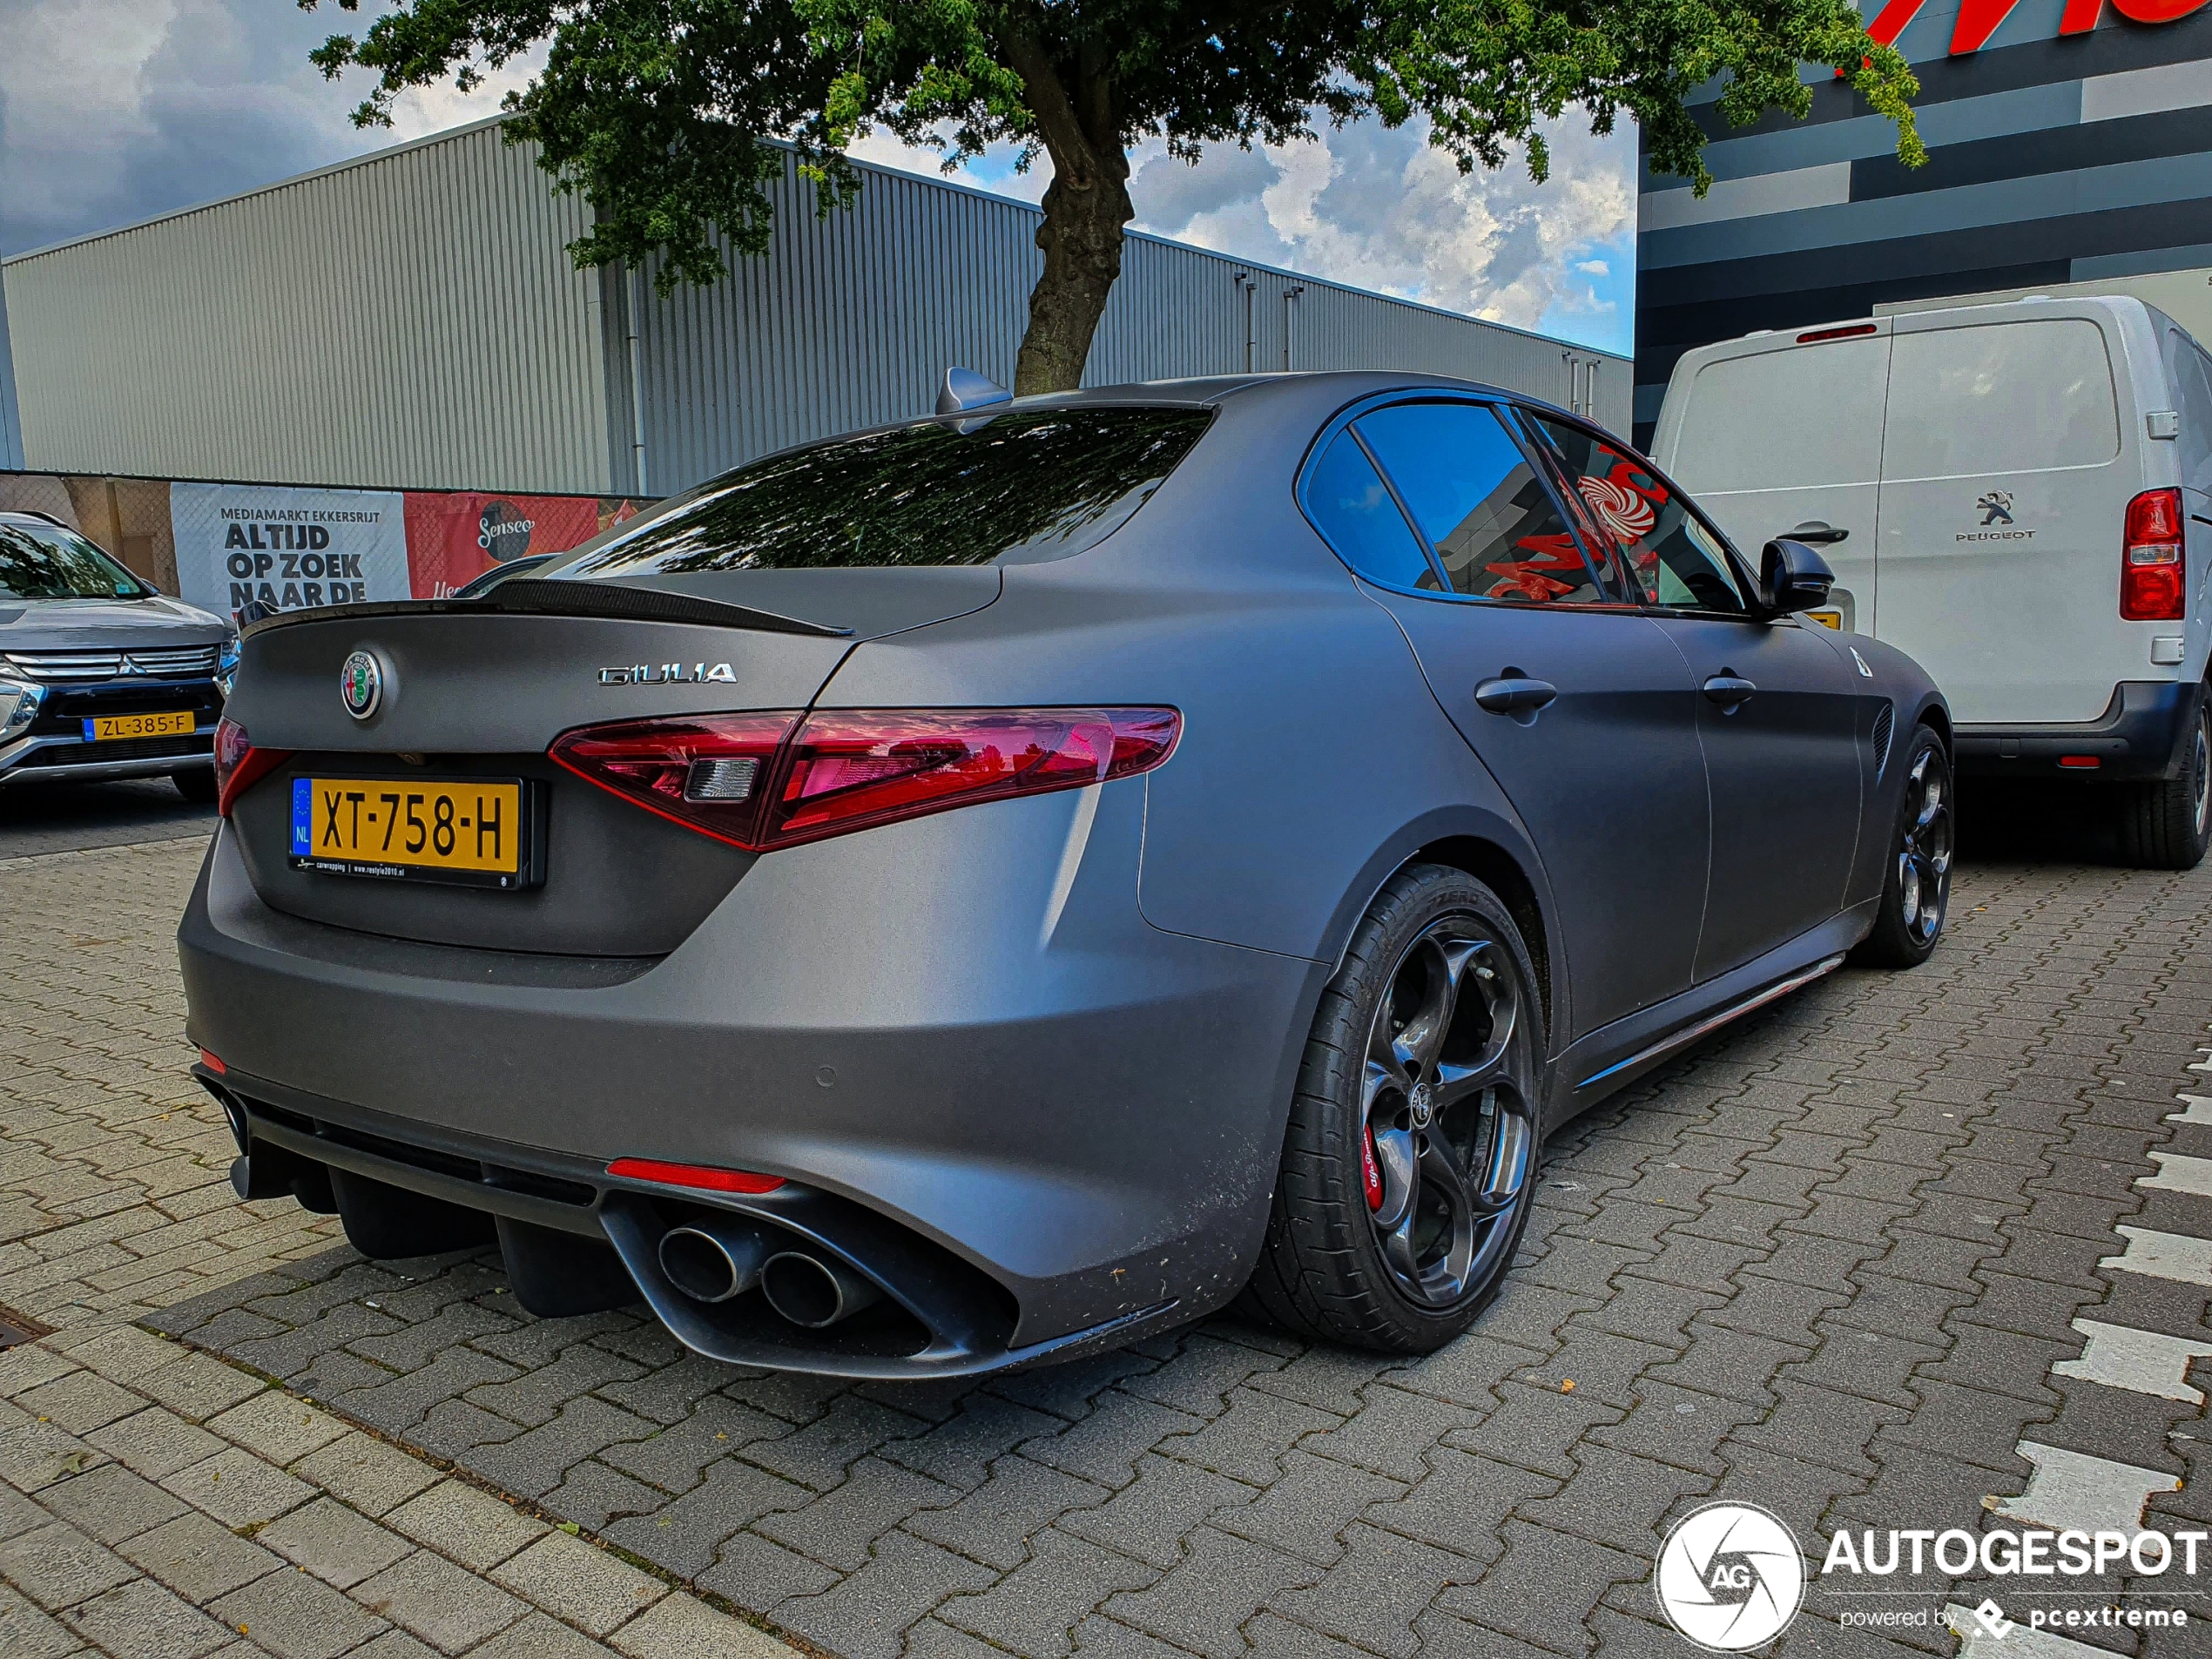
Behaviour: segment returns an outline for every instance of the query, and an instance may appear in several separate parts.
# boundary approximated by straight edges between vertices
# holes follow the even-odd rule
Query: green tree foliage
[[[1392,126],[1425,117],[1431,139],[1466,170],[1501,165],[1517,146],[1540,181],[1549,165],[1541,125],[1577,105],[1602,133],[1625,112],[1641,123],[1653,165],[1707,186],[1703,132],[1685,105],[1696,88],[1722,77],[1721,117],[1739,126],[1776,110],[1803,116],[1811,99],[1799,64],[1831,65],[1898,130],[1898,153],[1911,165],[1925,159],[1908,102],[1919,87],[1900,53],[1871,41],[1850,0],[399,0],[358,36],[334,35],[313,56],[332,78],[357,64],[379,77],[354,121],[386,125],[397,94],[449,79],[466,91],[491,71],[546,46],[545,68],[508,101],[509,138],[534,140],[559,188],[582,192],[595,209],[596,226],[570,250],[580,266],[659,260],[660,287],[713,281],[725,271],[717,233],[743,254],[765,251],[773,226],[766,185],[781,176],[792,145],[825,212],[850,203],[860,179],[842,153],[853,137],[877,126],[943,153],[949,167],[1001,142],[1053,165],[1037,241],[1045,256],[1017,368],[1017,392],[1075,386],[1121,260],[1131,146],[1155,138],[1190,161],[1211,144],[1278,144],[1366,115]]]

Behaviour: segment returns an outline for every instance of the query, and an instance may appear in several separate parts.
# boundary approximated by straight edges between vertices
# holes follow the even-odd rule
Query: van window
[[[1703,493],[1871,482],[1878,478],[1889,341],[1878,336],[1780,349],[1709,363],[1691,381],[1671,469],[1688,489]]]
[[[2119,454],[2118,417],[2109,360],[2100,327],[2086,320],[2053,319],[1955,327],[1894,337],[1884,455],[1885,479],[1973,476],[2107,463]]]
[[[2178,328],[2167,331],[2167,355],[2169,376],[2181,418],[2179,442],[2182,481],[2191,488],[2212,493],[2212,373],[2204,353]]]

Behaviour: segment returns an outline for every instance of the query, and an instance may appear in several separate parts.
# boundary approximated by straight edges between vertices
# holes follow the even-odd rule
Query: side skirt
[[[1827,975],[1841,966],[1846,954],[1870,929],[1879,902],[1877,896],[1839,913],[1827,922],[1736,969],[1580,1039],[1554,1061],[1545,1118],[1548,1130],[1565,1123],[1731,1022]]]

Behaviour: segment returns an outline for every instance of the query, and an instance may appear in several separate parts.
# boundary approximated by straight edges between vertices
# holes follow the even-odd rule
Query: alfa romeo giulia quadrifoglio
[[[1908,658],[1814,620],[1831,578],[1814,551],[1786,540],[1741,553],[1647,459],[1576,415],[1474,384],[1368,372],[1202,380],[973,403],[951,385],[939,415],[798,447],[740,466],[480,597],[289,613],[253,625],[219,748],[220,822],[180,931],[192,1039],[239,1143],[238,1190],[332,1212],[373,1258],[497,1246],[520,1304],[549,1315],[644,1303],[689,1347],[724,1360],[860,1377],[969,1374],[1069,1356],[1240,1304],[1311,1339],[1422,1352],[1464,1332],[1498,1289],[1527,1217],[1545,1133],[1722,1023],[1856,960],[1900,968],[1925,959],[1943,927],[1951,854],[1950,725],[1941,696]]]

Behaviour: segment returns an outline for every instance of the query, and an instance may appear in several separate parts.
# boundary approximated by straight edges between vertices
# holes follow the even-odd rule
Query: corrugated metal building
[[[812,186],[792,174],[777,191],[772,249],[759,260],[732,254],[730,280],[659,300],[648,275],[574,271],[563,248],[588,227],[588,206],[552,193],[530,147],[509,145],[489,121],[150,222],[18,256],[2,266],[22,414],[24,461],[32,469],[405,488],[595,494],[663,494],[785,443],[926,412],[950,362],[1009,381],[1041,258],[1036,208],[947,182],[870,166],[855,208],[816,219]],[[1401,368],[1467,376],[1552,397],[1625,430],[1630,404],[1628,361],[1512,328],[1136,235],[1089,358],[1090,384],[1259,368]]]
[[[0,283],[0,469],[21,469],[24,464],[21,435],[8,333],[4,285]]]

